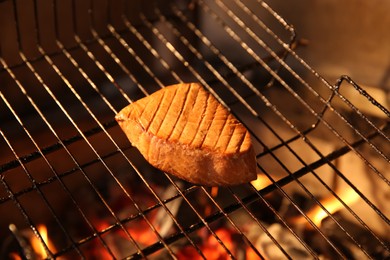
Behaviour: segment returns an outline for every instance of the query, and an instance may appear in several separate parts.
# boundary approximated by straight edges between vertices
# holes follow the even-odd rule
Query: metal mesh
[[[1,40],[1,123],[0,209],[3,215],[1,223],[2,254],[7,251],[8,235],[19,241],[19,249],[27,258],[30,247],[22,245],[25,230],[30,230],[43,246],[47,258],[99,257],[124,258],[159,257],[163,256],[212,258],[209,250],[234,258],[272,258],[267,251],[272,249],[274,256],[318,258],[325,254],[330,257],[362,256],[372,258],[389,255],[389,241],[385,236],[389,226],[388,198],[389,178],[389,111],[346,75],[332,86],[296,54],[299,48],[310,48],[305,42],[296,38],[294,29],[265,2],[257,0],[243,2],[239,0],[224,1],[214,0],[155,2],[96,1],[2,1],[0,10],[7,38]],[[112,118],[124,106],[169,84],[195,81],[201,83],[245,125],[251,133],[257,153],[259,181],[243,185],[220,189],[190,185],[152,168],[130,144]],[[318,207],[327,219],[318,224],[309,210]],[[324,202],[331,197],[340,207],[335,214]],[[52,246],[39,228],[40,224],[46,224]],[[341,240],[357,249],[358,253],[340,244]],[[354,198],[352,203],[344,196],[346,191]],[[301,254],[295,256],[292,247]]]

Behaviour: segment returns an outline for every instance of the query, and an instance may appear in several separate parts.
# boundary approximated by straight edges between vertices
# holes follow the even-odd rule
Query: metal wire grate
[[[29,260],[30,247],[22,244],[24,230],[31,230],[43,246],[47,258],[103,257],[114,258],[173,257],[212,258],[205,241],[212,240],[222,254],[234,258],[271,258],[264,244],[273,244],[272,253],[291,258],[328,256],[347,258],[361,256],[371,258],[389,256],[390,248],[386,233],[389,229],[388,194],[389,184],[389,125],[390,111],[346,75],[333,85],[326,81],[297,54],[296,48],[311,48],[295,37],[295,30],[264,1],[219,0],[130,2],[114,1],[60,1],[46,2],[33,0],[23,4],[19,1],[2,1],[0,11],[8,37],[1,40],[1,135],[0,198],[2,255],[9,253],[8,235],[17,239],[22,255]],[[169,84],[199,81],[248,128],[253,137],[257,154],[260,185],[254,182],[239,187],[215,188],[194,186],[180,181],[149,166],[130,144],[112,118],[124,106]],[[318,224],[309,210],[316,207],[323,211],[327,219]],[[324,201],[332,197],[343,215],[336,215]],[[43,223],[48,227],[49,239],[45,238],[38,226]],[[295,255],[285,237],[295,242],[293,247],[302,254]],[[283,233],[274,232],[275,222]],[[220,230],[228,230],[231,237],[223,234]],[[351,243],[357,252],[344,245]],[[344,196],[346,191],[355,199]]]

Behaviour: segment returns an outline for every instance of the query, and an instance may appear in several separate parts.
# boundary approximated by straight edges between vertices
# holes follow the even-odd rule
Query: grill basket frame
[[[337,199],[343,208],[383,251],[389,253],[389,243],[336,192],[337,185],[344,185],[359,197],[359,201],[367,206],[383,224],[389,226],[389,214],[361,187],[357,187],[354,179],[337,163],[352,154],[353,162],[360,162],[380,185],[390,186],[389,176],[382,166],[390,163],[388,147],[390,136],[388,109],[346,75],[332,85],[298,55],[299,48],[310,48],[303,39],[298,39],[294,29],[265,2],[258,0],[243,2],[239,0],[223,1],[218,0],[174,1],[166,5],[160,1],[130,3],[119,1],[44,1],[32,0],[25,4],[20,1],[4,1],[0,2],[5,32],[10,37],[1,41],[0,77],[4,83],[0,93],[2,110],[1,149],[4,153],[0,168],[1,182],[0,210],[9,210],[14,221],[2,224],[10,224],[8,233],[22,243],[21,229],[28,228],[42,244],[48,258],[85,256],[86,247],[98,242],[107,256],[114,258],[144,258],[161,251],[175,259],[179,251],[175,243],[183,240],[201,257],[206,257],[202,244],[191,235],[205,229],[229,257],[239,258],[217,231],[217,223],[225,221],[250,251],[260,258],[267,258],[234,214],[241,211],[275,246],[285,257],[292,257],[287,247],[269,231],[269,223],[264,223],[253,208],[260,202],[312,258],[319,258],[318,254],[295,228],[289,216],[282,213],[272,202],[272,196],[280,196],[294,211],[299,213],[316,237],[323,240],[333,255],[346,258],[350,256],[323,229],[314,223],[292,193],[298,188],[314,204],[323,209],[334,224],[367,257],[376,258],[346,224],[328,211],[321,202],[325,193]],[[147,166],[138,153],[128,142],[112,118],[124,106],[167,85],[187,81],[199,81],[248,128],[255,142],[259,173],[266,177],[268,184],[257,190],[253,184],[219,189],[219,198],[211,188],[184,184],[167,174]],[[111,180],[133,210],[125,214],[111,204],[99,178]],[[89,230],[76,236],[63,219],[71,217],[58,214],[65,200]],[[80,203],[80,190],[93,197],[96,204],[110,220],[108,225],[98,226],[92,219],[85,201]],[[38,225],[49,219],[61,236],[61,246],[54,251],[41,234]],[[151,244],[143,245],[137,241],[128,225],[141,219],[156,237]],[[119,229],[133,250],[127,255],[119,255],[112,249],[107,237]],[[126,186],[128,181],[140,183],[153,203],[146,205]],[[161,212],[174,228],[173,232],[163,235],[151,218]],[[185,204],[196,220],[188,223],[179,219],[174,204]],[[200,193],[214,209],[206,213],[200,210],[197,199]],[[33,213],[34,207],[28,200],[35,196],[43,209],[39,214]],[[314,179],[324,191],[319,193],[309,185]],[[284,161],[286,155],[295,159],[296,167]],[[300,146],[314,156],[304,158]],[[21,251],[28,260],[29,251],[21,245]],[[362,107],[371,107],[375,114],[367,113]],[[56,192],[67,198],[55,201]],[[202,23],[209,18],[212,29]],[[323,167],[333,175],[324,176]],[[155,188],[160,181],[164,189]],[[274,167],[282,173],[275,176]],[[321,145],[331,143],[330,149]],[[267,165],[268,160],[274,161],[271,166]],[[135,175],[127,180],[126,175]]]

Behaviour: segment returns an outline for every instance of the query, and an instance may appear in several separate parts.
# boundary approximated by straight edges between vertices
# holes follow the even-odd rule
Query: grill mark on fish
[[[209,132],[212,133],[219,133],[222,129],[220,122],[222,121],[225,116],[224,109],[224,108],[221,104],[217,102],[217,106],[215,109],[211,124],[210,123]],[[215,144],[216,139],[215,136],[211,135],[206,135],[204,140],[203,141],[203,147],[210,149],[214,149],[216,142]]]
[[[162,98],[154,117],[153,116],[153,121],[150,125],[149,129],[151,134],[158,136],[157,133],[157,132],[160,127],[163,120],[166,116],[167,112],[167,107],[168,109],[172,100],[171,89],[166,89],[168,90],[164,91],[164,97]]]
[[[148,131],[150,126],[151,126],[156,115],[162,102],[163,97],[164,99],[165,93],[164,91],[161,96],[160,94],[160,99],[154,112],[151,118],[146,121],[148,121],[148,125],[143,127],[145,130],[146,131]],[[148,105],[152,105],[157,102],[147,102],[146,107],[145,105],[144,109],[139,117],[141,119],[144,112],[148,110],[147,109]],[[141,124],[142,126],[142,121]]]
[[[233,136],[234,131],[236,127],[236,125],[233,125],[231,124],[232,120],[232,116],[230,115],[227,116],[223,129],[221,131],[221,135],[219,136],[219,140],[217,141],[217,145],[223,153],[227,152],[229,142],[230,142]],[[226,138],[227,136],[227,140]],[[218,144],[219,142],[219,146]]]
[[[177,111],[177,115],[175,120],[170,130],[168,135],[166,137],[167,140],[169,140],[177,125],[181,117],[186,104],[188,100],[187,101],[190,92],[191,90],[191,88],[185,88],[185,92],[186,91],[183,97],[182,96],[182,101],[180,105],[175,108],[179,111]]]
[[[239,152],[242,144],[245,138],[245,132],[242,128],[238,127],[238,124],[236,124],[230,139],[229,140],[228,144],[227,142],[226,151],[228,153],[235,153]]]
[[[167,118],[167,116],[171,110],[175,108],[173,104],[174,101],[178,91],[178,89],[176,88],[173,95],[171,96],[173,96],[170,102],[169,102],[170,104],[168,108],[168,109],[165,110],[165,115],[161,117],[163,118],[160,125],[159,126],[156,130],[156,135],[159,136],[160,129],[161,129],[163,125]]]
[[[205,118],[205,120],[204,121],[206,125],[204,130],[204,134],[199,143],[198,147],[202,148],[206,147],[204,145],[207,135],[209,134],[212,123],[216,121],[215,118],[216,113],[219,103],[213,100],[213,98],[211,98],[211,102],[210,112],[208,116],[206,113]],[[211,97],[211,94],[210,95]]]
[[[201,127],[204,120],[206,116],[206,113],[208,109],[210,101],[210,94],[208,94],[207,97],[206,104],[202,113],[201,114],[201,120],[197,126],[195,130],[195,133],[193,138],[190,142],[189,145],[191,146],[196,139],[198,135],[201,135],[202,128]],[[195,144],[194,146],[196,147],[200,147]]]
[[[171,133],[168,137],[168,140],[172,140],[170,139],[175,136],[173,135],[175,131],[175,130],[180,131],[177,136],[176,140],[180,140],[182,134],[184,129],[187,124],[188,120],[187,120],[189,113],[190,115],[191,109],[189,108],[191,108],[195,105],[196,99],[197,98],[189,98],[189,97],[192,92],[195,97],[198,95],[198,94],[200,90],[199,88],[196,89],[196,93],[193,93],[193,89],[194,89],[192,85],[190,85],[189,90],[186,97],[186,101],[181,109],[181,112],[176,124]],[[180,129],[179,123],[181,123],[183,118],[184,117],[184,124]],[[189,105],[189,101],[193,101],[191,105]]]
[[[235,124],[233,127],[233,130],[230,131],[232,132],[228,134],[228,140],[224,142],[225,146],[223,150],[223,152],[227,152],[229,148],[229,145],[233,138],[234,133],[237,127],[236,126]]]
[[[182,143],[186,145],[190,142],[188,134],[192,134],[191,129],[188,128],[190,124],[195,122],[190,122],[190,119],[193,119],[198,120],[197,115],[199,112],[195,110],[197,110],[198,106],[202,104],[205,93],[200,91],[198,91],[198,93],[195,97],[194,105],[190,108],[189,109],[188,117],[186,120],[181,133],[177,140]],[[203,109],[205,108],[202,105]]]
[[[223,132],[227,124],[229,116],[226,117],[228,118],[224,118],[224,122],[221,130],[219,131],[218,136],[216,139],[215,144],[214,142],[214,147],[212,147],[218,149],[218,144],[222,135]]]

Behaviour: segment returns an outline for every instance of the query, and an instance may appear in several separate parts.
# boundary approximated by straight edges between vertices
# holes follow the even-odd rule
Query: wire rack
[[[25,245],[24,233],[28,230],[42,245],[46,258],[136,258],[169,256],[177,259],[192,254],[192,258],[210,258],[205,240],[211,239],[222,254],[232,258],[272,258],[259,240],[261,236],[272,245],[273,252],[288,258],[297,258],[284,238],[291,237],[304,257],[317,258],[326,253],[333,257],[350,258],[352,253],[335,238],[341,237],[359,251],[353,255],[371,258],[389,255],[389,240],[383,232],[389,228],[388,196],[389,184],[389,110],[348,77],[343,75],[334,85],[323,78],[298,55],[299,48],[311,48],[296,37],[294,29],[264,1],[218,0],[178,1],[150,1],[38,1],[1,1],[2,35],[8,35],[1,40],[1,136],[0,197],[2,254],[8,250],[9,236],[18,241],[18,248],[24,258],[32,259],[31,247]],[[126,105],[167,85],[195,81],[201,83],[246,126],[252,135],[257,155],[260,186],[254,182],[236,187],[221,188],[195,186],[176,179],[149,166],[128,141],[113,119],[116,113]],[[316,223],[309,210],[316,207],[323,211],[328,225]],[[333,198],[347,218],[335,214],[323,201],[327,198]],[[40,228],[41,223],[47,226],[49,239],[45,238]],[[346,190],[354,196],[353,204],[343,195]],[[276,222],[283,235],[273,232]],[[234,238],[221,234],[222,227]]]

